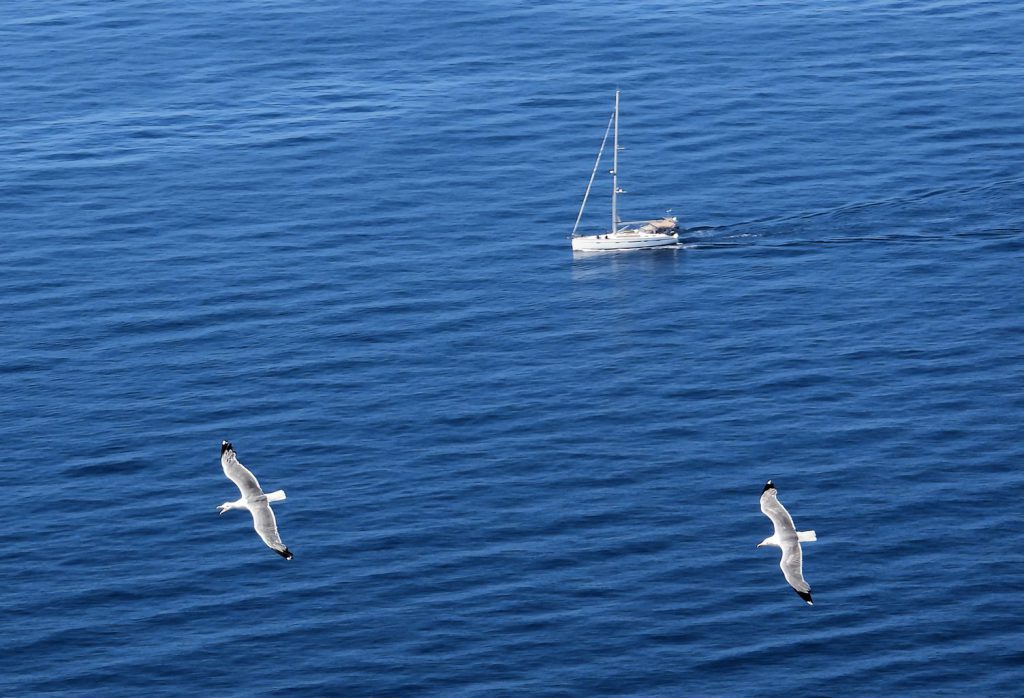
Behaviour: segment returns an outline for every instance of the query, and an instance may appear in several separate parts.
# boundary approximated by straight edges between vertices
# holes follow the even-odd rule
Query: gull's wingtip
[[[765,491],[776,489],[772,481],[773,480],[768,480],[764,487],[762,491],[762,495]]]
[[[294,557],[290,550],[286,548],[282,551],[275,548],[274,551],[276,552],[287,560],[290,560]]]
[[[809,605],[813,605],[812,598],[810,592],[803,592],[795,590],[798,595]]]
[[[222,440],[221,449],[221,455],[228,451],[232,451],[233,449],[232,443],[226,440]]]

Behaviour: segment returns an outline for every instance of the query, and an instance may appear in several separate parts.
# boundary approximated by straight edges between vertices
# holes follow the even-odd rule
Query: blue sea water
[[[0,466],[5,490],[0,695],[680,696],[1021,695],[1024,690],[1024,547],[1021,424],[1024,417],[1024,1],[829,2],[505,1],[10,2],[0,6]],[[566,241],[618,86],[622,91],[622,215],[679,215],[685,242],[677,249],[574,256]],[[216,505],[238,496],[218,462],[220,439],[230,439],[265,487],[289,493],[274,511],[295,560],[286,563],[259,542],[244,511],[217,516]],[[754,548],[772,530],[757,501],[770,477],[801,528],[818,531],[803,561],[816,603],[809,608],[783,582],[776,551]],[[597,232],[607,219],[608,178],[599,178],[583,227]]]

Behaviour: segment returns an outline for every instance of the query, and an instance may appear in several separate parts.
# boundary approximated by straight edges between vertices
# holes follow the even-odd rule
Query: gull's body
[[[797,531],[790,515],[777,498],[777,490],[770,479],[763,489],[760,501],[761,510],[774,524],[774,534],[760,543],[757,547],[768,546],[776,546],[782,548],[782,556],[780,566],[787,581],[800,597],[804,599],[809,605],[813,605],[809,586],[803,577],[802,566],[802,549],[800,543],[816,541],[815,531]]]
[[[253,516],[254,528],[265,544],[287,560],[291,560],[293,556],[281,539],[277,528],[276,519],[269,503],[286,499],[284,491],[280,490],[270,493],[264,493],[254,475],[240,463],[230,442],[222,440],[221,455],[221,463],[225,474],[239,489],[241,497],[233,502],[226,502],[218,507],[220,514],[232,509],[248,509]]]

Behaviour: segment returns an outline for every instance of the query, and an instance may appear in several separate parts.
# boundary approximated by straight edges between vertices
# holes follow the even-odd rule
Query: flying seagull
[[[809,605],[813,605],[810,588],[803,576],[801,542],[817,541],[815,531],[797,531],[790,515],[777,498],[777,490],[770,479],[764,486],[760,500],[761,511],[774,523],[774,534],[760,542],[757,547],[773,545],[783,549],[780,566],[788,583]]]
[[[286,499],[285,491],[281,490],[269,493],[264,493],[254,475],[237,460],[236,454],[231,443],[225,440],[221,446],[221,464],[225,474],[239,488],[241,496],[238,500],[220,505],[217,509],[221,515],[228,510],[246,508],[252,514],[256,531],[265,544],[287,560],[291,560],[293,555],[281,540],[274,515],[269,503]]]

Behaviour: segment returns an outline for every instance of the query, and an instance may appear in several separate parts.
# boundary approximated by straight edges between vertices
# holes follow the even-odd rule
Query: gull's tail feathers
[[[270,502],[281,501],[286,499],[286,493],[282,490],[278,490],[273,492],[265,494],[267,501]]]
[[[815,531],[801,531],[797,533],[799,543],[800,542],[813,542],[817,540]]]

